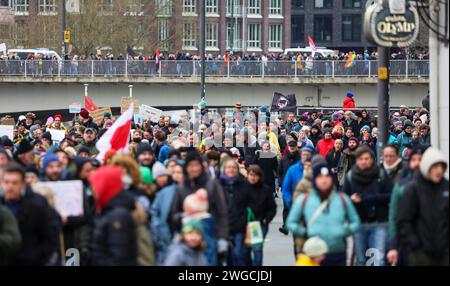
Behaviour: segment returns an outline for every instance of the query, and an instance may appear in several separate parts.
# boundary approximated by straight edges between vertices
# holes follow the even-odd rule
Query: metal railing
[[[0,63],[0,76],[47,77],[200,77],[201,62],[196,60],[185,61],[165,60],[157,62],[153,61],[142,61],[108,60],[98,61],[94,60],[80,61],[64,61],[24,60],[14,61],[3,59]],[[276,77],[298,78],[307,77],[377,77],[378,61],[355,61],[351,67],[345,67],[346,61],[314,61],[310,62],[284,61],[206,61],[206,76],[211,77],[249,77],[253,78]],[[391,61],[390,71],[392,77],[429,77],[429,60],[402,60],[400,61]]]

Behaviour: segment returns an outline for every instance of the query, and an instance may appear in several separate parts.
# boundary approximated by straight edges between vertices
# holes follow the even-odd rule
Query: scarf
[[[238,176],[234,177],[229,177],[223,173],[220,174],[220,179],[224,184],[228,185],[232,185],[238,180]]]
[[[356,164],[352,169],[352,179],[356,182],[360,184],[366,185],[373,181],[375,178],[379,176],[379,168],[375,162],[372,166],[367,169],[363,170],[361,170]]]
[[[400,157],[398,160],[391,165],[390,166],[388,165],[384,162],[383,161],[383,166],[387,173],[389,174],[397,168],[402,161],[402,160]]]

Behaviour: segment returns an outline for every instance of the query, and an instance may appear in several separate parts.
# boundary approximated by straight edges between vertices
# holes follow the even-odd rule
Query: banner
[[[111,114],[112,116],[112,112],[110,107],[102,107],[104,108],[100,108],[93,111],[91,111],[91,115],[93,119],[93,122],[97,124],[100,124],[104,116],[104,113],[107,112]]]
[[[167,116],[168,116],[172,119],[171,120],[177,123],[179,122],[181,116],[183,115],[187,115],[187,114],[186,110],[177,110],[173,111],[164,111],[164,115]]]
[[[52,138],[52,141],[54,141],[54,143],[58,145],[66,136],[66,134],[65,130],[47,129],[50,133]]]
[[[73,103],[69,105],[69,113],[72,114],[77,114],[81,112],[81,103]]]
[[[78,180],[76,181],[67,181],[45,182],[39,182],[34,185],[33,188],[38,194],[43,190],[39,190],[45,188],[53,192],[55,200],[55,207],[59,214],[64,217],[77,216],[81,216],[84,214],[83,203],[83,188],[82,181]]]
[[[0,46],[0,54],[2,52],[6,53],[7,49],[6,48],[6,44],[5,43],[1,43]]]
[[[133,100],[134,103],[134,114],[139,114],[139,103],[138,99],[133,99],[129,97],[122,97],[121,102],[121,114],[123,114],[127,110]]]
[[[6,135],[9,139],[13,141],[14,139],[14,125],[0,125],[0,137],[2,137]]]
[[[296,112],[297,104],[295,94],[290,94],[286,96],[280,93],[276,92],[274,92],[272,100],[271,111],[272,112],[279,112],[283,111],[290,112]]]
[[[140,112],[138,113],[143,117],[147,119],[149,119],[154,123],[158,122],[159,119],[163,112],[164,111],[142,104],[139,108]]]
[[[0,119],[0,125],[12,125],[14,126],[16,124],[14,118],[8,117],[10,118],[3,117],[5,118]]]

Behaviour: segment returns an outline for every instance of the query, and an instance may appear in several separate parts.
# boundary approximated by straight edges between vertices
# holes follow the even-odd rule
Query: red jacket
[[[355,109],[356,107],[355,102],[353,98],[346,97],[344,101],[343,102],[343,106],[344,110],[349,109]]]
[[[317,148],[318,154],[320,154],[324,159],[330,150],[331,151],[334,147],[334,140],[332,139],[328,140],[323,139],[319,140],[317,144]]]

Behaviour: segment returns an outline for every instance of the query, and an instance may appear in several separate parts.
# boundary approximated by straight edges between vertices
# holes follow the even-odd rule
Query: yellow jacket
[[[313,260],[309,257],[303,254],[299,254],[297,257],[296,266],[320,266]]]

